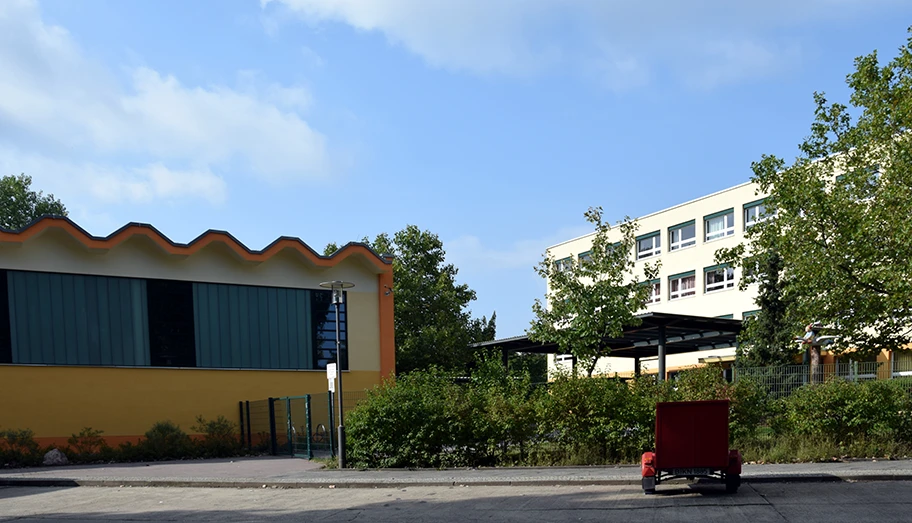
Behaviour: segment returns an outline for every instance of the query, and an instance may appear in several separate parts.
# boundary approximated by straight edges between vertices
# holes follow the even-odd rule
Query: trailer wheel
[[[732,494],[736,493],[741,483],[740,474],[731,474],[726,476],[725,481],[726,493]]]
[[[653,475],[649,477],[642,477],[642,486],[645,494],[649,495],[655,493],[656,479]]]

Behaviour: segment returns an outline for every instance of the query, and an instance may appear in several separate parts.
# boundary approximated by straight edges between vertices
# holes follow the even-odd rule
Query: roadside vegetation
[[[198,415],[196,424],[191,429],[200,435],[192,437],[171,421],[156,422],[136,443],[126,442],[116,447],[110,446],[104,438],[103,431],[87,427],[69,438],[66,446],[40,446],[35,439],[33,431],[26,429],[0,429],[0,467],[28,467],[41,465],[46,453],[56,448],[62,452],[70,463],[97,463],[151,461],[176,459],[217,458],[237,456],[243,453],[237,431],[237,425],[222,416],[210,421]]]
[[[631,380],[561,376],[547,385],[533,386],[526,371],[508,374],[496,360],[481,362],[470,383],[457,383],[449,374],[435,370],[414,372],[375,389],[347,419],[349,464],[353,467],[435,467],[591,465],[639,462],[641,453],[654,447],[655,404],[660,401],[726,399],[730,400],[730,445],[741,450],[746,461],[765,462],[821,461],[849,458],[881,458],[904,457],[912,453],[912,384],[901,380],[853,382],[838,378],[819,384],[805,385],[786,398],[772,399],[767,390],[750,379],[727,383],[717,367],[709,366],[683,371],[674,382],[657,383],[650,375]]]

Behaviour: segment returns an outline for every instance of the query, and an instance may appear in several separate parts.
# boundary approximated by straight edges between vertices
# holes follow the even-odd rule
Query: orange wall
[[[87,426],[102,431],[113,443],[135,438],[143,434],[157,421],[170,420],[190,434],[198,414],[210,420],[222,415],[237,423],[239,419],[238,401],[259,400],[274,397],[322,393],[327,391],[326,371],[288,371],[81,367],[0,365],[0,429],[32,429],[40,441],[63,439]],[[369,389],[381,382],[380,372],[353,371],[342,374],[345,392]]]

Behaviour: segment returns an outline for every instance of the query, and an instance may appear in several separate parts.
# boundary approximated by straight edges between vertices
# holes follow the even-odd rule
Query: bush
[[[237,424],[230,421],[221,415],[214,420],[207,420],[200,414],[196,419],[197,424],[191,430],[204,435],[202,439],[196,442],[201,457],[215,458],[237,456],[241,450],[241,444],[236,432]]]
[[[756,436],[758,430],[764,425],[770,422],[773,415],[773,406],[768,393],[759,383],[749,378],[742,378],[732,384],[725,380],[719,367],[711,365],[680,371],[676,384],[678,400],[685,401],[720,400],[724,399],[730,401],[729,430],[730,442],[734,445],[746,443]]]
[[[903,384],[889,381],[875,381],[851,382],[839,377],[834,377],[824,383],[808,385],[800,388],[783,401],[784,418],[779,428],[781,432],[827,440],[842,445],[869,438],[905,442],[912,440],[912,399]]]
[[[177,425],[169,421],[161,421],[154,424],[150,430],[146,432],[145,437],[137,446],[139,448],[138,453],[143,459],[154,460],[182,459],[194,456],[194,448],[191,438]]]
[[[38,444],[34,438],[34,432],[29,429],[8,429],[0,431],[0,466],[9,467],[20,467],[37,466],[42,464],[43,454]]]
[[[81,430],[79,434],[73,434],[68,440],[68,447],[64,451],[70,461],[75,462],[110,461],[115,459],[114,450],[110,448],[104,438],[102,437],[103,431],[86,427]]]
[[[353,467],[405,467],[409,466],[432,467],[464,464],[464,455],[472,451],[461,442],[470,431],[457,413],[461,404],[461,392],[448,376],[434,369],[427,371],[417,371],[398,378],[396,382],[387,381],[369,393],[366,399],[347,417],[348,458]]]

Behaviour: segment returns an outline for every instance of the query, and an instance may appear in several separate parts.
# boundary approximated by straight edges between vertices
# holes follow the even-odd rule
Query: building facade
[[[238,418],[238,401],[327,391],[326,364],[336,360],[336,317],[330,291],[319,286],[320,282],[343,279],[356,285],[347,291],[339,323],[345,391],[372,388],[394,372],[393,295],[392,262],[360,244],[349,244],[330,257],[321,256],[297,238],[280,238],[261,251],[251,251],[226,232],[209,231],[188,244],[176,244],[147,224],[129,224],[106,238],[93,237],[67,219],[47,217],[20,231],[0,231],[0,395],[3,399],[0,422],[3,428],[32,429],[42,444],[57,443],[86,426],[103,431],[111,444],[137,439],[156,421],[171,420],[189,432],[196,416]]]
[[[744,319],[756,312],[757,285],[751,285],[744,291],[739,290],[740,270],[717,264],[714,253],[721,248],[733,247],[744,241],[744,231],[757,221],[764,218],[763,196],[754,183],[748,182],[638,218],[638,229],[634,257],[639,273],[644,263],[661,261],[658,278],[649,282],[653,294],[645,310],[699,316]],[[667,356],[668,372],[698,364],[700,360],[725,361],[734,359],[735,347]],[[548,252],[556,261],[559,267],[571,259],[584,260],[592,244],[594,233],[549,247]],[[633,362],[628,359],[605,357],[599,363],[596,373],[630,375],[633,371]],[[549,370],[569,366],[569,356],[553,355],[549,357]],[[647,372],[656,372],[655,361],[641,361],[641,368]],[[615,227],[611,232],[621,239],[621,231]]]

